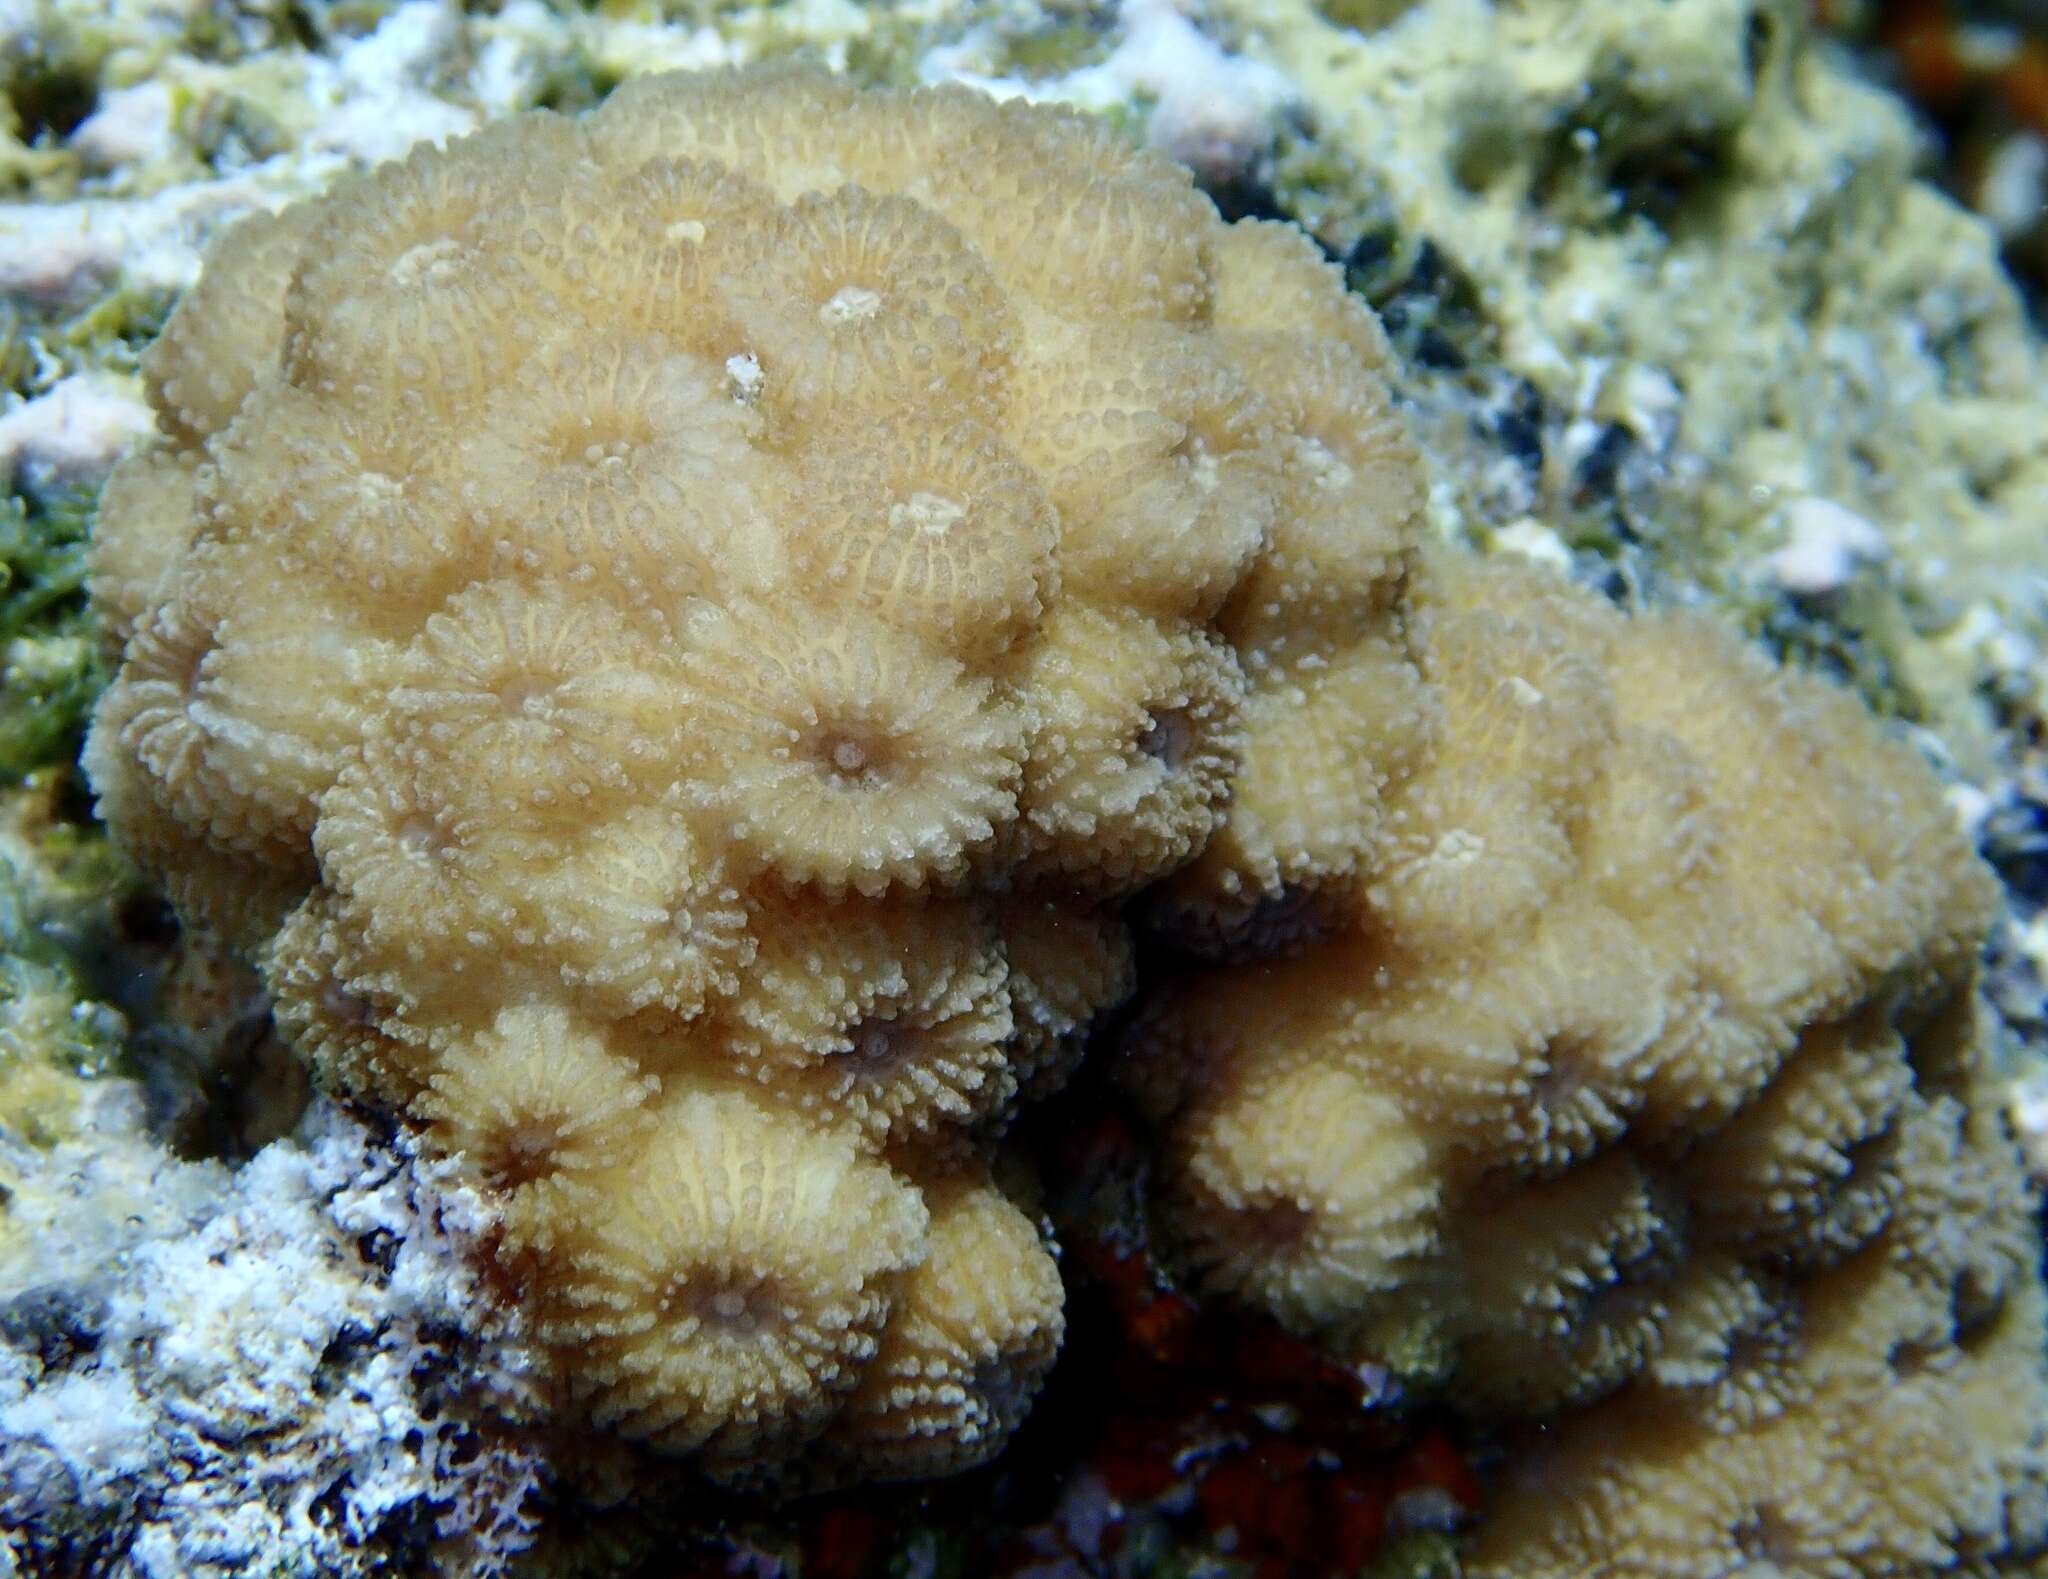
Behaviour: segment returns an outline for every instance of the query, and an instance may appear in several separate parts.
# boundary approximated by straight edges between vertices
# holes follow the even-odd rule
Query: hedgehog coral
[[[308,205],[294,205],[276,214],[260,213],[243,218],[233,229],[233,240],[220,246],[201,280],[185,297],[174,323],[168,323],[144,357],[143,369],[160,427],[187,450],[226,428],[251,391],[275,374],[282,341],[285,295],[316,211]]]
[[[1226,1088],[1222,1100],[1201,1103],[1176,1131],[1168,1162],[1173,1217],[1191,1262],[1208,1286],[1251,1300],[1293,1323],[1312,1327],[1398,1285],[1430,1241],[1438,1191],[1428,1149],[1397,1105],[1338,1065],[1300,1063]]]
[[[1747,1334],[1738,1330],[1706,1377],[1679,1387],[1637,1385],[1528,1448],[1474,1554],[1479,1575],[1718,1573],[1747,1562],[1786,1570],[1852,1574],[2021,1571],[2048,1546],[2043,1493],[2048,1484],[2047,1386],[2042,1385],[2043,1294],[2028,1251],[1994,1307],[1961,1314],[1928,1286],[1956,1275],[1955,1260],[1908,1244],[1895,1225],[1915,1209],[1903,1203],[1893,1221],[1846,1261],[1821,1273]],[[1992,1190],[1949,1219],[1962,1242],[1973,1232],[2010,1239],[2016,1202]],[[1939,1170],[1903,1167],[1899,1174],[1906,1199],[1944,1189]],[[2018,1189],[2017,1163],[1991,1151],[1990,1168]],[[1728,1410],[1730,1392],[1766,1401],[1766,1410]]]
[[[1013,1429],[1055,1356],[1063,1329],[1062,1290],[1056,1270],[1039,1251],[1039,1230],[1029,1217],[993,1184],[956,1178],[931,1181],[925,1189],[932,1216],[928,1257],[904,1284],[904,1316],[891,1326],[848,1409],[838,1438],[843,1473],[867,1479],[880,1466],[891,1479],[933,1473],[986,1439],[1001,1440]]]
[[[165,440],[121,468],[101,514],[95,597],[124,662],[100,707],[86,759],[115,835],[165,882],[184,919],[261,959],[283,1027],[333,1087],[411,1118],[428,1148],[463,1158],[504,1217],[496,1252],[586,1416],[735,1478],[931,1474],[987,1457],[1015,1427],[1059,1340],[1059,1283],[1040,1227],[989,1183],[990,1147],[1018,1103],[1061,1082],[1095,1013],[1130,990],[1133,953],[1117,903],[1199,860],[1175,913],[1188,931],[1227,932],[1285,892],[1349,879],[1427,721],[1401,610],[1420,489],[1383,381],[1379,329],[1302,239],[1275,226],[1226,227],[1183,173],[1080,118],[949,91],[867,95],[821,73],[789,71],[636,80],[582,123],[537,112],[345,181],[326,197],[228,231],[146,368]],[[1311,781],[1264,766],[1298,741],[1321,754]],[[1362,1200],[1389,1170],[1376,1163],[1337,1183]]]
[[[1127,912],[1203,966],[1152,987],[1116,1069],[1156,1134],[1156,1206],[1194,1279],[1354,1358],[1428,1353],[1457,1406],[1510,1430],[1539,1421],[1477,1555],[1480,1573],[1997,1571],[2048,1546],[2038,1280],[2017,1170],[1985,1103],[1973,974],[1989,893],[1924,769],[1826,685],[1772,671],[1694,615],[1627,616],[1534,573],[1417,552],[1422,481],[1386,388],[1387,341],[1304,237],[1276,225],[1224,225],[1182,175],[1080,119],[953,91],[888,95],[799,71],[634,81],[583,123],[537,113],[346,182],[327,198],[230,232],[147,368],[164,436],[108,487],[94,595],[123,657],[86,754],[105,816],[186,917],[262,960],[281,1025],[333,1088],[407,1117],[428,1149],[460,1159],[499,1214],[491,1252],[583,1416],[738,1481],[829,1482],[936,1474],[986,1459],[1016,1427],[1060,1340],[1053,1252],[994,1148],[1018,1105],[1060,1085],[1094,1021],[1137,977]]]
[[[1345,889],[1325,892],[1315,931],[1270,940],[1294,956],[1211,969],[1138,1013],[1116,1067],[1161,1138],[1157,1210],[1200,1284],[1258,1306],[1348,1358],[1396,1352],[1436,1354],[1456,1405],[1511,1432],[1529,1423],[1472,1570],[1482,1575],[1918,1574],[1997,1571],[2048,1552],[2048,1379],[2040,1360],[2042,1290],[2033,1215],[1994,1102],[1965,1107],[1985,1075],[1988,1035],[1975,1007],[1975,946],[1991,914],[1992,883],[1955,831],[1933,776],[1834,688],[1766,665],[1697,615],[1624,615],[1540,573],[1433,553],[1410,587],[1423,674],[1441,710],[1433,741],[1384,803],[1384,838]]]
[[[561,1212],[551,1200],[541,1207],[544,1255],[576,1270],[542,1295],[542,1337],[574,1345],[582,1358],[569,1383],[589,1400],[593,1419],[672,1449],[703,1449],[709,1467],[745,1475],[810,1440],[830,1421],[837,1400],[871,1358],[896,1301],[895,1279],[922,1258],[928,1213],[917,1192],[880,1162],[862,1156],[842,1133],[815,1130],[737,1093],[691,1094],[662,1101],[644,1147],[610,1153],[628,1156]]]

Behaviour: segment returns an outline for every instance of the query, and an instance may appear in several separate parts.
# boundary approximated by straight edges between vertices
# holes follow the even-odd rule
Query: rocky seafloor
[[[476,1202],[402,1141],[308,1092],[248,979],[198,954],[97,833],[74,756],[107,662],[80,592],[96,485],[150,423],[135,361],[223,221],[519,108],[588,106],[629,74],[800,54],[876,82],[959,80],[1099,111],[1188,165],[1226,213],[1287,216],[1306,226],[1391,330],[1399,393],[1432,467],[1431,527],[1449,539],[1551,562],[1623,602],[1712,603],[1778,653],[1846,680],[1942,769],[1955,811],[2007,886],[1989,985],[2008,1028],[2013,1120],[2048,1173],[2048,1004],[2048,388],[2025,298],[1999,258],[2007,226],[1941,194],[1929,129],[1797,3],[1305,0],[723,5],[14,3],[0,7],[7,207],[0,209],[0,458],[12,480],[0,524],[0,780],[0,1573],[1452,1573],[1493,1451],[1371,1371],[1336,1370],[1277,1332],[1200,1308],[1153,1266],[1136,1207],[1130,1135],[1087,1091],[1040,1120],[1073,1305],[1067,1352],[1024,1434],[997,1465],[939,1486],[777,1509],[677,1482],[656,1496],[629,1454],[548,1425],[520,1334],[471,1271]]]

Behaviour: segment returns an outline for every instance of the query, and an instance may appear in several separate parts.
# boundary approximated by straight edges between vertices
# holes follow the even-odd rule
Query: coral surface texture
[[[2036,1206],[2004,1118],[1979,954],[2001,898],[1928,762],[1840,687],[1770,663],[1698,610],[1629,611],[1514,554],[1482,560],[1424,527],[1472,481],[1427,472],[1392,388],[1401,356],[1322,250],[1290,226],[1223,219],[1185,171],[1103,121],[951,87],[881,92],[808,68],[637,77],[582,119],[534,110],[229,229],[141,365],[158,434],[111,475],[90,554],[109,668],[83,757],[108,826],[197,936],[259,965],[281,1033],[346,1105],[403,1122],[406,1165],[462,1191],[464,1265],[542,1356],[533,1414],[776,1491],[938,1476],[986,1462],[1018,1431],[1062,1344],[1067,1297],[1019,1114],[1049,1098],[1137,1114],[1135,1215],[1177,1285],[1401,1399],[1425,1399],[1498,1465],[1463,1571],[1486,1579],[2023,1574],[2048,1565],[2048,1381]],[[524,1435],[498,1474],[525,1485]]]
[[[1518,1447],[1471,1571],[1490,1576],[1814,1573],[1994,1572],[1989,1555],[2039,1554],[2048,1536],[2048,1410],[2038,1226],[1991,1084],[1975,957],[1996,889],[1963,840],[1931,774],[1838,689],[1772,668],[1696,615],[1634,616],[1531,569],[1442,555],[1415,584],[1418,646],[1443,718],[1437,750],[1388,798],[1386,839],[1341,913],[1319,905],[1321,936],[1290,958],[1214,968],[1159,986],[1126,1045],[1122,1079],[1160,1128],[1161,1210],[1194,1277],[1355,1358],[1411,1355],[1469,1416],[1499,1423]]]
[[[582,123],[539,112],[388,166],[226,235],[145,365],[165,440],[116,471],[95,543],[95,594],[125,654],[87,748],[104,815],[191,923],[261,957],[282,1026],[335,1088],[410,1116],[502,1203],[496,1258],[587,1416],[744,1479],[793,1461],[822,1476],[927,1474],[986,1457],[1012,1428],[1059,1343],[1061,1285],[1028,1204],[991,1181],[985,1156],[1019,1098],[1057,1085],[1094,1010],[1129,990],[1120,899],[1193,858],[1173,910],[1195,932],[1236,927],[1285,886],[1354,873],[1375,831],[1375,743],[1419,728],[1400,604],[1420,484],[1379,375],[1379,327],[1302,237],[1276,226],[1225,227],[1183,172],[1092,122],[951,90],[887,97],[795,72],[639,80]]]

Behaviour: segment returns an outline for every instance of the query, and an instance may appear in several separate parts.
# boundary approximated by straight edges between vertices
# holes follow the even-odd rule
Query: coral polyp
[[[148,360],[165,442],[122,468],[101,519],[97,600],[126,660],[101,707],[87,760],[115,835],[164,879],[186,921],[261,959],[284,1026],[333,1088],[416,1123],[425,1146],[462,1158],[505,1215],[498,1254],[586,1419],[739,1478],[934,1474],[988,1457],[1018,1424],[1059,1340],[1059,1284],[1041,1227],[990,1180],[990,1151],[1023,1100],[1059,1086],[1094,1015],[1130,988],[1130,944],[1114,904],[1187,862],[1234,820],[1230,786],[1261,728],[1285,729],[1294,679],[1254,673],[1247,638],[1341,665],[1355,648],[1392,673],[1407,647],[1397,618],[1416,501],[1383,385],[1337,366],[1297,379],[1332,331],[1377,348],[1367,313],[1277,231],[1239,245],[1184,173],[1078,118],[949,91],[864,95],[823,74],[792,70],[639,80],[584,121],[532,113],[342,182],[325,198],[230,230]],[[1339,685],[1321,725],[1363,757],[1410,722]],[[1306,816],[1256,836],[1271,872],[1318,864]],[[1292,309],[1245,289],[1232,272],[1268,250],[1285,254]],[[1356,553],[1309,514],[1369,520]]]
[[[1061,1280],[1014,1125],[1071,1077],[1103,1012],[1143,992],[1083,1099],[1126,1100],[1148,1128],[1144,1225],[1190,1288],[1282,1331],[1325,1379],[1393,1373],[1514,1447],[1470,1570],[1482,1575],[2003,1572],[2048,1548],[2042,1291],[2018,1163],[1992,1109],[1975,959],[1995,897],[1926,766],[1826,683],[1772,667],[1696,613],[1628,613],[1534,569],[1421,545],[1426,480],[1394,402],[1382,327],[1297,232],[1221,219],[1183,173],[1079,117],[949,90],[874,94],[813,71],[642,78],[581,122],[537,112],[349,180],[301,210],[234,229],[148,360],[163,439],[115,474],[101,522],[95,598],[124,659],[86,748],[103,813],[193,927],[261,961],[281,1025],[332,1090],[407,1120],[428,1153],[457,1160],[496,1213],[487,1248],[579,1419],[738,1482],[795,1488],[943,1474],[985,1461],[1018,1429],[1065,1331]],[[1937,1446],[1946,1420],[1968,1420],[1968,1452]]]
[[[1418,1376],[1510,1443],[1501,1497],[1467,1570],[1486,1576],[1719,1574],[1744,1564],[1848,1575],[2000,1570],[2044,1550],[2048,1454],[2038,1231],[1989,1087],[1994,1049],[1977,1005],[1976,950],[1996,894],[1927,769],[1844,694],[1811,677],[1776,671],[1697,615],[1620,613],[1534,570],[1431,552],[1408,590],[1440,723],[1430,751],[1385,798],[1382,836],[1353,880],[1321,905],[1317,930],[1269,939],[1263,956],[1161,987],[1128,1032],[1117,1075],[1158,1133],[1157,1209],[1195,1286],[1260,1310],[1344,1360],[1423,1354]],[[1969,1450],[1932,1463],[1921,1443],[1940,1410],[1968,1413]],[[2003,1374],[2007,1410],[1974,1403],[1990,1373]]]

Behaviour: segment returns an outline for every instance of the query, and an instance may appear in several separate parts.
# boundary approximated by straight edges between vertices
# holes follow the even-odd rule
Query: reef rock
[[[81,1094],[71,1136],[32,1153],[10,1145],[3,1154],[16,1229],[0,1253],[0,1570],[35,1574],[73,1571],[78,1563],[150,1579],[284,1570],[350,1576],[419,1568],[477,1576],[502,1573],[537,1537],[540,1504],[552,1483],[543,1369],[516,1321],[482,1290],[475,1251],[492,1213],[454,1167],[386,1143],[326,1102],[316,1105],[294,1137],[268,1147],[241,1169],[177,1159],[147,1134],[142,1093],[126,1081],[104,1080]]]

